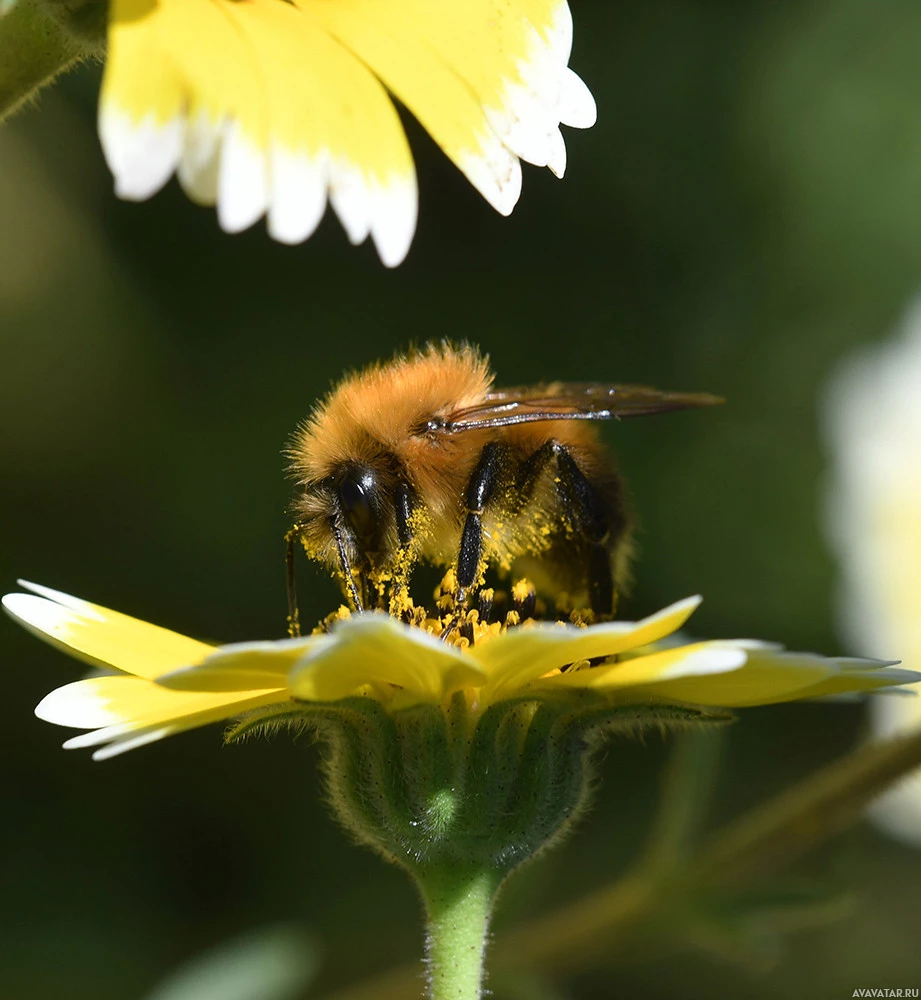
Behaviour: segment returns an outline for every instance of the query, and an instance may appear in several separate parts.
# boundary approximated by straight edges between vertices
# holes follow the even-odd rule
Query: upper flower
[[[93,664],[119,671],[71,683],[52,692],[35,709],[40,718],[57,724],[92,730],[67,741],[65,747],[99,746],[94,758],[102,759],[180,731],[250,712],[267,715],[354,697],[371,698],[393,711],[416,704],[446,705],[462,691],[472,713],[481,713],[497,702],[523,700],[558,703],[565,699],[585,708],[638,705],[749,706],[887,687],[917,680],[918,675],[879,661],[840,659],[785,652],[775,645],[747,640],[715,641],[663,646],[660,641],[682,627],[701,599],[690,597],[638,622],[613,622],[590,626],[530,622],[520,626],[474,625],[474,641],[445,642],[427,629],[435,623],[407,626],[381,613],[367,613],[335,622],[328,632],[301,638],[212,646],[44,587],[23,583],[33,594],[15,593],[2,598],[7,612],[40,637]]]
[[[135,200],[152,196],[175,171],[185,191],[197,202],[217,205],[219,224],[229,232],[241,231],[266,214],[270,235],[285,243],[298,243],[313,234],[329,200],[353,244],[371,235],[383,263],[393,267],[406,256],[417,221],[417,185],[408,143],[387,89],[403,103],[492,206],[507,216],[521,191],[521,159],[563,175],[567,156],[559,124],[588,128],[595,122],[595,102],[580,78],[568,69],[573,27],[567,0],[309,0],[110,0],[108,51],[100,108],[99,134],[120,195]]]

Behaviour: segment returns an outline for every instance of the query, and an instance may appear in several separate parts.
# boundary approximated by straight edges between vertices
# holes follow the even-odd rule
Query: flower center
[[[533,584],[526,577],[516,581],[506,590],[483,587],[474,596],[475,606],[457,604],[454,572],[449,570],[433,593],[433,606],[415,604],[408,592],[391,602],[389,613],[411,627],[420,628],[454,646],[465,648],[500,636],[510,628],[528,627],[540,622],[552,622],[586,627],[594,623],[596,615],[589,609],[569,607],[565,594],[550,604],[539,596]],[[344,605],[317,624],[314,633],[326,632],[337,622],[350,618],[353,612]]]

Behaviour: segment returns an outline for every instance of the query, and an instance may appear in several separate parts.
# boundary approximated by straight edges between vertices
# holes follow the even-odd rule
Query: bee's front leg
[[[414,538],[413,515],[417,505],[417,497],[411,485],[402,479],[397,485],[394,496],[398,550],[393,569],[393,577],[390,596],[389,614],[400,617],[405,609],[409,580],[413,562],[412,546]]]
[[[286,549],[286,584],[288,609],[287,624],[287,629],[289,637],[295,638],[300,636],[299,608],[297,598],[295,574],[295,546],[301,539],[303,528],[302,524],[294,524],[285,535]]]

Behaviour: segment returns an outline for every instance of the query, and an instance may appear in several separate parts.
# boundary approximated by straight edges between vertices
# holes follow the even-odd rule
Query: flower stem
[[[453,871],[430,871],[423,874],[418,873],[427,913],[426,959],[429,1000],[480,1000],[483,980],[483,966],[489,917],[500,879],[494,871],[460,873]]]

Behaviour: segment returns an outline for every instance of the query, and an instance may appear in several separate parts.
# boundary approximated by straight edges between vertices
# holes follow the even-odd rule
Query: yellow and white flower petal
[[[134,200],[146,199],[158,191],[174,172],[182,152],[184,140],[183,108],[185,97],[181,80],[173,67],[164,57],[158,32],[150,30],[143,15],[152,8],[145,0],[112,0],[108,42],[109,60],[99,110],[99,132],[104,154],[115,179],[115,190],[119,197]]]
[[[287,688],[292,669],[307,655],[335,643],[331,635],[311,635],[287,639],[243,642],[224,645],[213,651],[211,655],[196,665],[179,669],[158,677],[157,684],[176,691],[227,693],[238,691]]]
[[[681,649],[672,652],[672,661],[658,677],[651,678],[646,690],[659,699],[718,707],[742,708],[813,697],[837,672],[834,660],[812,655],[782,652],[772,648],[759,649],[757,644],[722,642],[698,644],[698,648],[709,648],[740,659],[737,667],[719,675],[703,672],[684,672],[681,663]],[[888,681],[894,685],[902,682],[896,676]],[[670,654],[657,654],[664,658]]]
[[[664,685],[674,681],[696,680],[739,670],[746,662],[748,654],[744,648],[720,642],[703,642],[668,649],[653,653],[545,678],[537,683],[548,688],[586,688],[610,693],[627,692],[631,700],[641,701],[650,685]],[[717,683],[724,684],[725,678],[719,677]]]
[[[565,150],[559,130],[562,106],[566,103],[573,118],[585,123],[594,116],[594,102],[589,92],[566,66],[569,57],[558,50],[560,8],[567,5],[531,5],[531,12],[511,0],[471,0],[462,4],[423,0],[396,0],[384,6],[373,0],[297,0],[300,6],[315,11],[328,30],[365,61],[408,108],[480,192],[502,214],[510,213],[520,193],[521,175],[518,157],[561,173],[565,167]]]
[[[867,692],[911,683],[920,676],[914,671],[893,669],[891,662],[829,658],[810,654],[786,652],[776,645],[749,640],[718,640],[671,648],[648,655],[543,679],[539,684],[546,687],[586,688],[608,693],[618,700],[641,702],[645,698],[663,701],[738,708],[831,696],[847,692]]]
[[[285,700],[286,691],[238,691],[228,693],[175,692],[159,686],[142,677],[106,676],[77,681],[52,691],[35,709],[36,715],[43,720],[68,727],[90,729],[94,731],[67,741],[66,747],[91,746],[118,742],[150,732],[157,732],[164,735],[227,719],[251,709]]]
[[[54,590],[24,581],[18,581],[35,594],[10,594],[3,597],[3,606],[7,613],[40,638],[95,666],[112,667],[144,678],[154,678],[177,668],[197,663],[214,652],[213,646]]]
[[[448,644],[424,629],[407,626],[380,612],[357,615],[335,625],[331,632],[294,639],[233,644],[216,648],[46,588],[28,585],[36,593],[5,596],[4,607],[30,630],[83,659],[133,672],[136,676],[106,676],[75,682],[50,693],[35,710],[46,721],[92,730],[68,740],[65,747],[98,747],[95,758],[111,756],[178,732],[269,706],[332,702],[359,695],[375,698],[391,709],[421,703],[445,705],[454,693],[464,691],[472,708],[481,711],[500,698],[540,697],[569,689],[590,689],[618,704],[681,703],[734,707],[876,689],[914,682],[920,675],[877,661],[834,659],[784,652],[775,646],[750,640],[715,641],[661,649],[661,640],[682,626],[700,601],[691,597],[637,623],[609,623],[583,629],[561,626],[513,628],[484,638],[471,649]],[[620,658],[591,668],[588,661],[600,656]],[[571,663],[584,663],[563,674],[556,669]]]
[[[550,625],[512,630],[495,640],[474,646],[473,653],[490,680],[482,695],[486,701],[494,701],[552,671],[578,661],[612,656],[656,642],[681,628],[701,602],[699,595],[682,600],[638,622],[611,622],[584,628],[570,626]]]
[[[270,131],[278,150],[305,156],[325,169],[313,173],[321,178],[326,172],[330,201],[353,244],[370,234],[384,263],[394,264],[405,258],[415,227],[417,207],[415,176],[409,149],[397,113],[381,85],[356,58],[326,33],[309,4],[300,9],[291,5],[265,0],[248,4],[231,4],[231,13],[251,41],[264,74]]]
[[[100,108],[100,131],[118,191],[132,197],[149,197],[177,167],[180,182],[194,200],[217,205],[219,222],[228,232],[242,230],[267,213],[271,235],[290,243],[307,239],[319,222],[328,197],[354,243],[370,234],[384,263],[394,265],[405,257],[416,223],[415,171],[398,115],[384,89],[363,64],[326,32],[310,11],[276,0],[157,0],[112,0],[108,56]],[[171,143],[151,168],[148,147],[168,130]]]
[[[915,699],[914,692],[902,687],[892,689],[891,684],[910,685],[921,681],[921,674],[913,670],[896,668],[897,661],[855,661],[862,664],[861,668],[846,665],[852,661],[833,660],[839,669],[814,689],[805,693],[803,697],[826,699],[833,699],[845,696],[858,697],[869,692],[889,693],[901,696],[898,700],[913,703]]]
[[[400,689],[404,701],[442,703],[452,692],[469,687],[479,687],[487,677],[477,662],[462,650],[422,630],[404,625],[384,614],[371,613],[355,616],[333,628],[334,641],[310,652],[291,671],[290,690],[294,698],[306,701],[334,701],[354,694],[369,685],[378,689]]]

